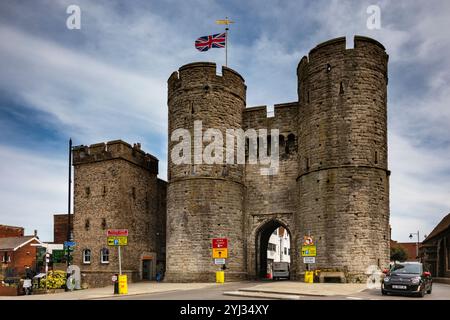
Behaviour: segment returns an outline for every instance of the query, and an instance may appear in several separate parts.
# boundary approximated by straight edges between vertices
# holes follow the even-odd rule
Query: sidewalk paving
[[[24,296],[0,296],[0,300],[85,300],[107,298],[115,296],[119,296],[114,294],[114,288],[112,285],[107,287],[78,290],[71,292],[66,292],[51,294],[44,294]],[[181,283],[147,282],[140,282],[136,283],[128,283],[128,296],[133,295],[147,294],[185,290],[191,290],[207,288],[218,286],[218,284],[212,283]]]
[[[333,283],[309,283],[289,281],[280,281],[278,282],[274,282],[262,284],[247,288],[240,289],[237,291],[228,291],[223,293],[226,295],[252,297],[262,297],[284,299],[290,295],[292,300],[302,296],[335,296],[352,295],[367,289],[367,284]]]

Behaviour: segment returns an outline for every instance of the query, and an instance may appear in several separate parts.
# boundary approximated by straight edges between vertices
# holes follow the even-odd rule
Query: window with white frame
[[[90,249],[87,249],[83,250],[83,263],[86,264],[90,264],[91,262],[91,251]]]
[[[102,248],[100,254],[101,258],[101,262],[102,264],[106,264],[109,263],[109,249],[105,248]]]

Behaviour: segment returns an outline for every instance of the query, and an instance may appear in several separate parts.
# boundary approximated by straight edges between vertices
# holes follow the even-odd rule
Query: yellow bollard
[[[314,277],[314,272],[312,271],[305,271],[305,275],[304,280],[305,283],[313,283]]]
[[[225,277],[224,271],[216,271],[216,283],[224,283]]]
[[[119,280],[119,294],[126,294],[128,293],[127,286],[127,276],[125,275],[119,275],[118,282]]]

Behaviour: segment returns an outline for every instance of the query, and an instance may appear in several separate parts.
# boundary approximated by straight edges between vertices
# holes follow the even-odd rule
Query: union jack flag
[[[224,48],[226,44],[226,33],[220,33],[222,34],[217,34],[205,36],[199,38],[195,41],[195,45],[196,49],[203,52],[208,50],[211,48]]]

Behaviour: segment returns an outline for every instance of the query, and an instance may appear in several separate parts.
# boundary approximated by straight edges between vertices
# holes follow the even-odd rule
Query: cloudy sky
[[[450,2],[446,0],[436,1],[280,1],[251,0],[247,1],[171,0],[95,1],[57,0],[21,1],[0,1],[0,224],[25,226],[27,234],[38,228],[42,240],[52,241],[52,213],[67,212],[67,142],[71,136],[75,145],[122,139],[130,143],[141,142],[144,150],[160,158],[160,177],[166,178],[167,128],[166,81],[170,74],[183,64],[195,61],[211,61],[224,65],[224,51],[218,48],[201,54],[193,46],[194,40],[200,36],[221,32],[221,26],[215,25],[214,21],[228,16],[235,20],[230,37],[229,65],[243,75],[248,87],[247,106],[268,105],[296,100],[296,67],[301,57],[317,44],[334,37],[360,35],[373,37],[384,44],[390,57],[388,94],[389,124],[389,168],[391,172],[391,222],[393,240],[408,241],[408,233],[418,231],[427,235],[450,209],[450,37]],[[366,25],[367,7],[373,3],[381,7],[381,30],[369,30]],[[66,28],[67,8],[71,3],[81,7],[81,30],[70,30]]]

